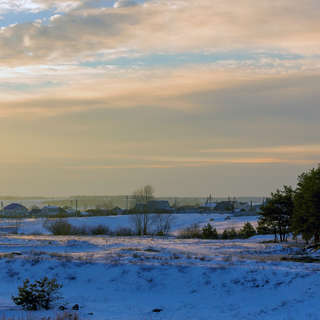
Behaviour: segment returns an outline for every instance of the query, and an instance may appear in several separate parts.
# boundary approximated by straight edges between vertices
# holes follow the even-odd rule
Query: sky
[[[316,0],[238,0],[237,2],[218,0],[0,0],[0,195],[39,195],[46,196],[130,194],[137,188],[147,184],[153,185],[158,196],[205,196],[211,193],[217,196],[265,196],[285,184],[294,186],[298,175],[318,165],[320,153],[319,108],[320,94],[320,2]]]

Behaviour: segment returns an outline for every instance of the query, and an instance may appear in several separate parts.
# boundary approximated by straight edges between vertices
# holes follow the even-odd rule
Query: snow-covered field
[[[193,214],[173,214],[171,233],[176,234],[181,230],[195,223],[199,224],[201,226],[207,223],[210,223],[216,227],[218,231],[222,231],[227,228],[233,228],[240,229],[244,223],[251,222],[254,226],[257,220],[257,216],[239,217],[235,217],[231,216],[231,220],[224,220],[229,215],[225,214],[201,214],[197,213]],[[132,222],[131,217],[127,215],[122,216],[114,216],[92,217],[70,218],[67,219],[71,224],[79,227],[85,225],[90,227],[100,225],[107,225],[111,230],[115,230],[121,227],[132,227]],[[18,232],[21,234],[46,234],[50,233],[42,226],[46,219],[24,219],[18,222]],[[0,226],[9,225],[13,225],[15,221],[3,219],[0,222]]]
[[[171,238],[108,237],[104,236],[89,237],[40,235],[21,235],[0,237],[0,320],[3,315],[20,317],[23,313],[11,302],[11,296],[16,294],[18,285],[26,278],[34,280],[46,276],[57,279],[63,286],[61,293],[64,298],[57,306],[64,304],[70,309],[74,304],[80,304],[79,319],[112,320],[158,320],[259,319],[265,320],[274,319],[285,320],[320,319],[319,289],[320,285],[320,263],[283,262],[283,258],[301,255],[301,249],[294,242],[283,245],[261,242],[269,237],[256,237],[246,240],[190,240]],[[32,320],[58,313],[56,309],[48,312],[37,312],[32,315]],[[221,216],[221,224],[229,227],[233,224],[251,220],[242,217],[239,221],[225,221]],[[186,219],[188,223],[205,221],[205,216]],[[176,220],[174,230],[186,226],[182,221]],[[152,312],[153,309],[162,309],[159,313]]]

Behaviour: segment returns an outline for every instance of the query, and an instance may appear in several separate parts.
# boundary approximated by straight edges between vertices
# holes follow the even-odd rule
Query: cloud
[[[81,111],[110,108],[133,108],[138,106],[159,107],[181,109],[197,109],[198,101],[189,100],[187,95],[199,93],[209,90],[214,93],[226,88],[230,88],[241,84],[247,81],[257,81],[269,77],[264,75],[250,74],[243,70],[211,70],[207,67],[196,67],[175,69],[147,70],[126,70],[121,73],[117,70],[106,71],[104,70],[100,73],[91,69],[71,68],[65,67],[57,70],[48,68],[44,73],[49,73],[40,76],[36,74],[36,70],[30,69],[34,73],[25,75],[24,82],[33,85],[33,90],[19,92],[19,96],[13,96],[11,91],[0,92],[2,107],[0,111],[0,116],[9,116],[25,112],[26,114],[36,112],[37,116],[46,115],[53,115]],[[68,80],[60,87],[48,87],[40,88],[36,86],[38,82],[52,81],[58,83],[63,82],[64,77]],[[13,84],[17,83],[15,77],[22,71],[19,67],[16,72],[11,75]]]
[[[50,21],[52,22],[56,20],[60,17],[62,16],[59,14],[55,14],[57,15],[54,15],[50,17]]]
[[[50,5],[63,6],[70,2],[69,6],[74,6],[67,14],[48,25],[35,26],[31,24],[18,25],[13,28],[6,28],[0,35],[0,64],[5,65],[22,65],[40,63],[53,63],[78,59],[95,55],[98,51],[119,49],[125,47],[144,52],[180,52],[188,50],[218,51],[236,49],[293,52],[308,55],[316,55],[320,53],[320,45],[318,40],[320,36],[320,22],[316,13],[320,10],[320,3],[315,0],[302,0],[293,7],[291,0],[285,0],[275,3],[268,1],[240,0],[235,6],[216,0],[206,0],[183,2],[174,0],[169,2],[163,1],[151,1],[142,6],[120,6],[116,8],[92,8],[82,9],[78,1],[38,1],[39,6]],[[27,36],[31,39],[27,47],[20,40]],[[32,57],[26,53],[32,51]]]
[[[74,0],[0,1],[0,16],[10,11],[17,15],[49,9],[44,21],[12,24],[0,30],[0,141],[4,151],[0,163],[12,170],[3,170],[6,177],[2,186],[22,187],[25,181],[44,181],[36,190],[43,192],[44,185],[56,190],[69,185],[70,190],[105,190],[106,180],[114,190],[120,178],[127,182],[133,172],[138,172],[131,183],[138,184],[147,177],[144,172],[162,172],[154,179],[162,182],[164,191],[173,184],[177,189],[199,182],[195,192],[206,193],[212,187],[229,191],[234,186],[233,179],[238,175],[238,192],[244,192],[244,183],[249,186],[246,190],[257,192],[257,183],[263,192],[292,181],[281,177],[284,171],[291,177],[295,177],[297,168],[305,168],[318,162],[320,152],[319,141],[320,22],[318,15],[320,4],[318,0],[300,0],[292,6],[292,0],[269,1],[239,0],[235,5],[219,0],[155,0],[142,3],[121,0],[113,7],[114,1]],[[219,56],[218,60],[205,58],[213,54]],[[112,169],[130,169],[130,171],[118,170],[112,175]],[[147,59],[160,62],[148,64]],[[251,175],[253,183],[247,183]]]
[[[202,159],[184,158],[171,160],[169,158],[165,161],[160,161],[155,159],[153,164],[149,164],[145,163],[137,164],[131,164],[130,162],[126,164],[85,165],[71,166],[65,166],[66,169],[81,170],[88,169],[92,170],[111,169],[157,169],[180,168],[194,168],[209,167],[213,166],[231,164],[255,165],[274,164],[303,165],[314,165],[317,163],[313,160],[288,159],[270,158],[237,158],[215,159]]]
[[[23,0],[25,1],[17,0],[4,0],[0,1],[0,12],[6,12],[10,10],[19,11],[27,11],[25,10],[32,11],[38,11],[42,9],[44,7],[43,6],[35,1],[31,0]]]
[[[22,0],[24,1],[18,0],[2,0],[0,3],[0,12],[20,12],[24,11],[35,12],[39,12],[46,9],[53,8],[57,10],[66,12],[76,8],[77,6],[81,4],[81,0]]]
[[[192,66],[173,69],[166,68],[156,69],[141,69],[125,70],[100,68],[96,69],[66,65],[58,67],[18,68],[13,71],[2,69],[0,77],[2,83],[6,80],[6,90],[0,90],[1,105],[0,110],[0,116],[5,117],[33,114],[39,117],[44,116],[52,116],[70,113],[119,108],[130,109],[139,107],[184,110],[191,113],[209,111],[227,117],[220,121],[229,121],[234,118],[247,122],[251,119],[251,125],[261,118],[280,118],[288,115],[300,118],[302,110],[299,106],[301,101],[308,101],[309,112],[305,115],[305,119],[316,119],[317,99],[316,87],[319,80],[320,74],[301,74],[296,72],[280,74],[275,73],[267,74],[240,68],[222,69],[208,66]],[[271,106],[270,99],[274,99]]]
[[[205,153],[258,153],[281,154],[316,154],[320,154],[320,145],[290,145],[288,146],[284,146],[262,147],[239,148],[221,148],[201,150],[200,152]]]
[[[115,8],[119,8],[132,7],[137,5],[137,2],[133,0],[119,0],[116,2],[115,3],[113,7]]]

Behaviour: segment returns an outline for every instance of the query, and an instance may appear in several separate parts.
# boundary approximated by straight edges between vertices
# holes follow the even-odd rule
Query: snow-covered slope
[[[299,248],[295,248],[293,244],[285,245],[260,243],[260,239],[224,241],[167,239],[152,238],[80,237],[23,236],[0,237],[0,274],[1,278],[0,295],[0,315],[19,315],[19,311],[12,304],[10,297],[17,292],[17,287],[25,278],[36,279],[45,276],[57,278],[63,285],[62,293],[64,300],[59,303],[70,307],[74,304],[79,303],[81,319],[110,320],[140,320],[146,319],[179,320],[238,319],[253,320],[258,319],[267,320],[272,319],[283,320],[320,319],[319,291],[320,283],[320,265],[316,263],[310,264],[282,261],[282,258],[299,253]],[[38,317],[58,312],[55,310],[48,313],[38,312],[31,317]],[[158,313],[151,312],[154,308],[163,309]]]

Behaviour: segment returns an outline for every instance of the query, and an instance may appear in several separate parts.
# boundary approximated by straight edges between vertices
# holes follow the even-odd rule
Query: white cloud
[[[17,11],[26,11],[24,10],[32,11],[36,12],[43,9],[45,7],[41,4],[36,1],[32,0],[3,0],[1,1],[0,2],[0,12],[6,12],[10,10]]]
[[[236,50],[295,53],[312,56],[320,54],[320,21],[315,13],[317,7],[320,11],[320,2],[313,0],[302,0],[295,6],[291,6],[291,0],[283,0],[276,5],[268,1],[240,0],[236,6],[217,0],[200,0],[196,2],[184,2],[183,6],[180,1],[152,1],[144,6],[132,6],[132,0],[119,0],[116,5],[122,10],[111,8],[91,8],[78,1],[38,0],[30,1],[23,3],[14,0],[9,7],[30,8],[59,7],[63,10],[70,10],[58,19],[53,17],[50,25],[33,26],[29,24],[4,30],[0,36],[0,64],[5,65],[20,65],[41,63],[74,61],[80,58],[95,56],[96,52],[117,50],[125,48],[144,53],[161,52],[181,52],[198,50],[209,51],[221,51]],[[19,41],[27,35],[30,37],[35,54],[31,57],[24,55],[23,41]],[[2,2],[2,8],[6,7]]]
[[[137,2],[133,0],[118,0],[116,3],[115,1],[114,8],[120,8],[129,7],[136,6],[137,4]]]
[[[81,0],[0,0],[0,13],[5,13],[9,11],[21,12],[22,11],[38,12],[49,8],[54,9],[61,12],[68,12],[74,9],[81,4]]]
[[[50,21],[52,22],[56,20],[60,17],[62,16],[59,14],[55,14],[57,15],[54,15],[50,17]]]

